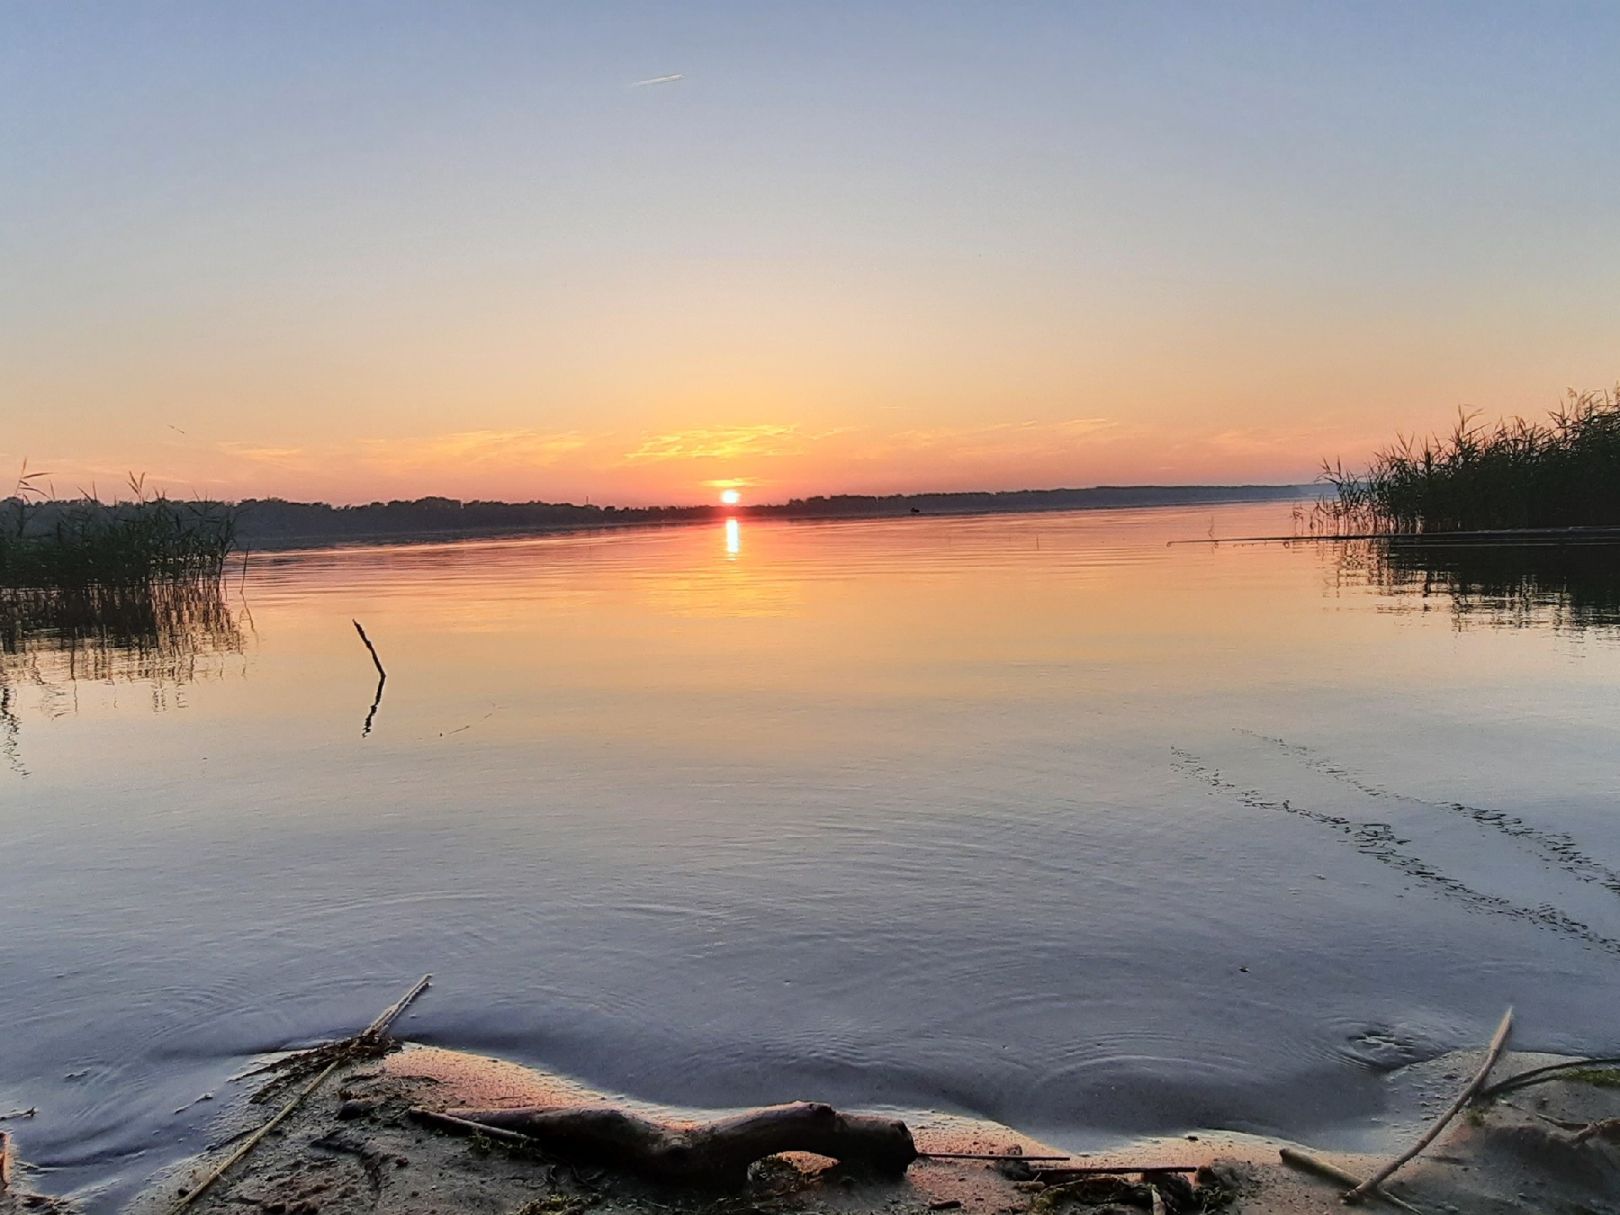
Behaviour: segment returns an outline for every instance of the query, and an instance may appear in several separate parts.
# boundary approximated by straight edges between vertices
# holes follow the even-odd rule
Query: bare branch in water
[[[373,701],[367,714],[363,728],[362,737],[368,737],[372,729],[374,719],[382,698],[387,675],[375,648],[358,620],[351,620],[359,636],[369,652],[379,675],[379,679]]]

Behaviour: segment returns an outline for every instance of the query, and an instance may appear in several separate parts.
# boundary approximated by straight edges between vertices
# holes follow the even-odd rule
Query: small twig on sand
[[[1504,1014],[1488,1047],[1481,1066],[1460,1094],[1432,1123],[1412,1146],[1387,1164],[1371,1177],[1342,1196],[1348,1202],[1358,1201],[1374,1190],[1433,1141],[1450,1121],[1474,1096],[1483,1086],[1505,1045],[1512,1026],[1513,1014],[1511,1006]]]
[[[31,1119],[37,1115],[37,1107],[30,1107],[26,1109],[17,1109],[4,1114],[0,1114],[0,1121],[5,1121],[17,1119]]]
[[[1088,1176],[1160,1173],[1197,1173],[1199,1165],[1094,1164],[1034,1170],[1037,1179],[1049,1182],[1061,1182]],[[1022,1159],[1042,1159],[1038,1157],[1026,1157]]]
[[[1355,1187],[1361,1184],[1360,1179],[1330,1163],[1297,1149],[1286,1147],[1279,1150],[1283,1162],[1300,1170],[1312,1173],[1345,1186]],[[1379,1187],[1371,1196],[1411,1215],[1422,1215],[1417,1208]]]
[[[421,1107],[412,1107],[407,1111],[408,1116],[419,1122],[462,1134],[484,1136],[532,1151],[536,1149],[536,1142],[527,1135]]]
[[[1491,1099],[1525,1087],[1558,1079],[1560,1074],[1568,1071],[1612,1067],[1620,1064],[1620,1057],[1594,1057],[1568,1060],[1515,1074],[1482,1089],[1476,1095],[1479,1100]]]
[[[997,1161],[1023,1161],[1027,1162],[1066,1161],[1074,1158],[1068,1155],[1025,1155],[1018,1153],[986,1153],[935,1151],[925,1151],[920,1153],[922,1158]]]
[[[1572,1136],[1571,1143],[1579,1145],[1595,1138],[1606,1141],[1620,1143],[1620,1118],[1611,1118],[1589,1123]]]
[[[236,1163],[248,1154],[267,1134],[286,1118],[308,1097],[313,1094],[330,1074],[351,1057],[342,1048],[353,1043],[369,1047],[380,1043],[388,1028],[410,1002],[429,986],[431,976],[425,974],[409,991],[374,1020],[361,1034],[333,1046],[341,1049],[319,1048],[307,1054],[314,1055],[323,1049],[334,1055],[305,1087],[300,1090],[273,1116],[245,1139],[237,1149],[205,1175],[199,1183],[184,1193],[170,1209],[171,1215],[187,1208],[205,1192]]]
[[[273,1129],[295,1110],[340,1064],[342,1060],[333,1060],[271,1118],[245,1139],[241,1145],[174,1204],[170,1212],[179,1212],[188,1207],[207,1190],[233,1165],[244,1157]]]

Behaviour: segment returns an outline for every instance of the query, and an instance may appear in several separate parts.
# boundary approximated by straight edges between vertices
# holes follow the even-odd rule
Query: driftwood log
[[[459,1121],[521,1134],[547,1153],[572,1162],[625,1169],[659,1181],[704,1185],[736,1185],[745,1180],[750,1163],[783,1152],[805,1152],[891,1174],[900,1174],[920,1156],[906,1123],[895,1119],[843,1113],[822,1103],[800,1102],[763,1109],[694,1126],[666,1126],[615,1108],[568,1108],[530,1107],[446,1110],[447,1115]]]

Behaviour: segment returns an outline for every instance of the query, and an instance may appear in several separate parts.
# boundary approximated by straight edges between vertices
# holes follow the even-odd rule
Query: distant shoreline
[[[1312,485],[1239,485],[1231,486],[1102,486],[1093,488],[810,498],[774,504],[631,508],[576,506],[572,504],[461,502],[439,498],[348,507],[266,500],[243,501],[237,532],[237,548],[245,552],[266,552],[537,537],[565,534],[707,523],[726,518],[812,522],[919,517],[957,517],[1307,501],[1320,495],[1320,487]],[[290,525],[299,515],[318,525],[307,529],[255,526],[269,513]],[[562,512],[567,516],[496,522],[500,515],[530,512],[545,515]],[[468,514],[480,521],[461,523]]]

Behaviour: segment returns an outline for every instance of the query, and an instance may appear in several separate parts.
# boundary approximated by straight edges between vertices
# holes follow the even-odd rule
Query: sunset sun
[[[740,492],[736,489],[732,488],[727,488],[722,491],[720,495],[720,500],[722,504],[730,506],[736,505],[740,502],[741,498]]]

